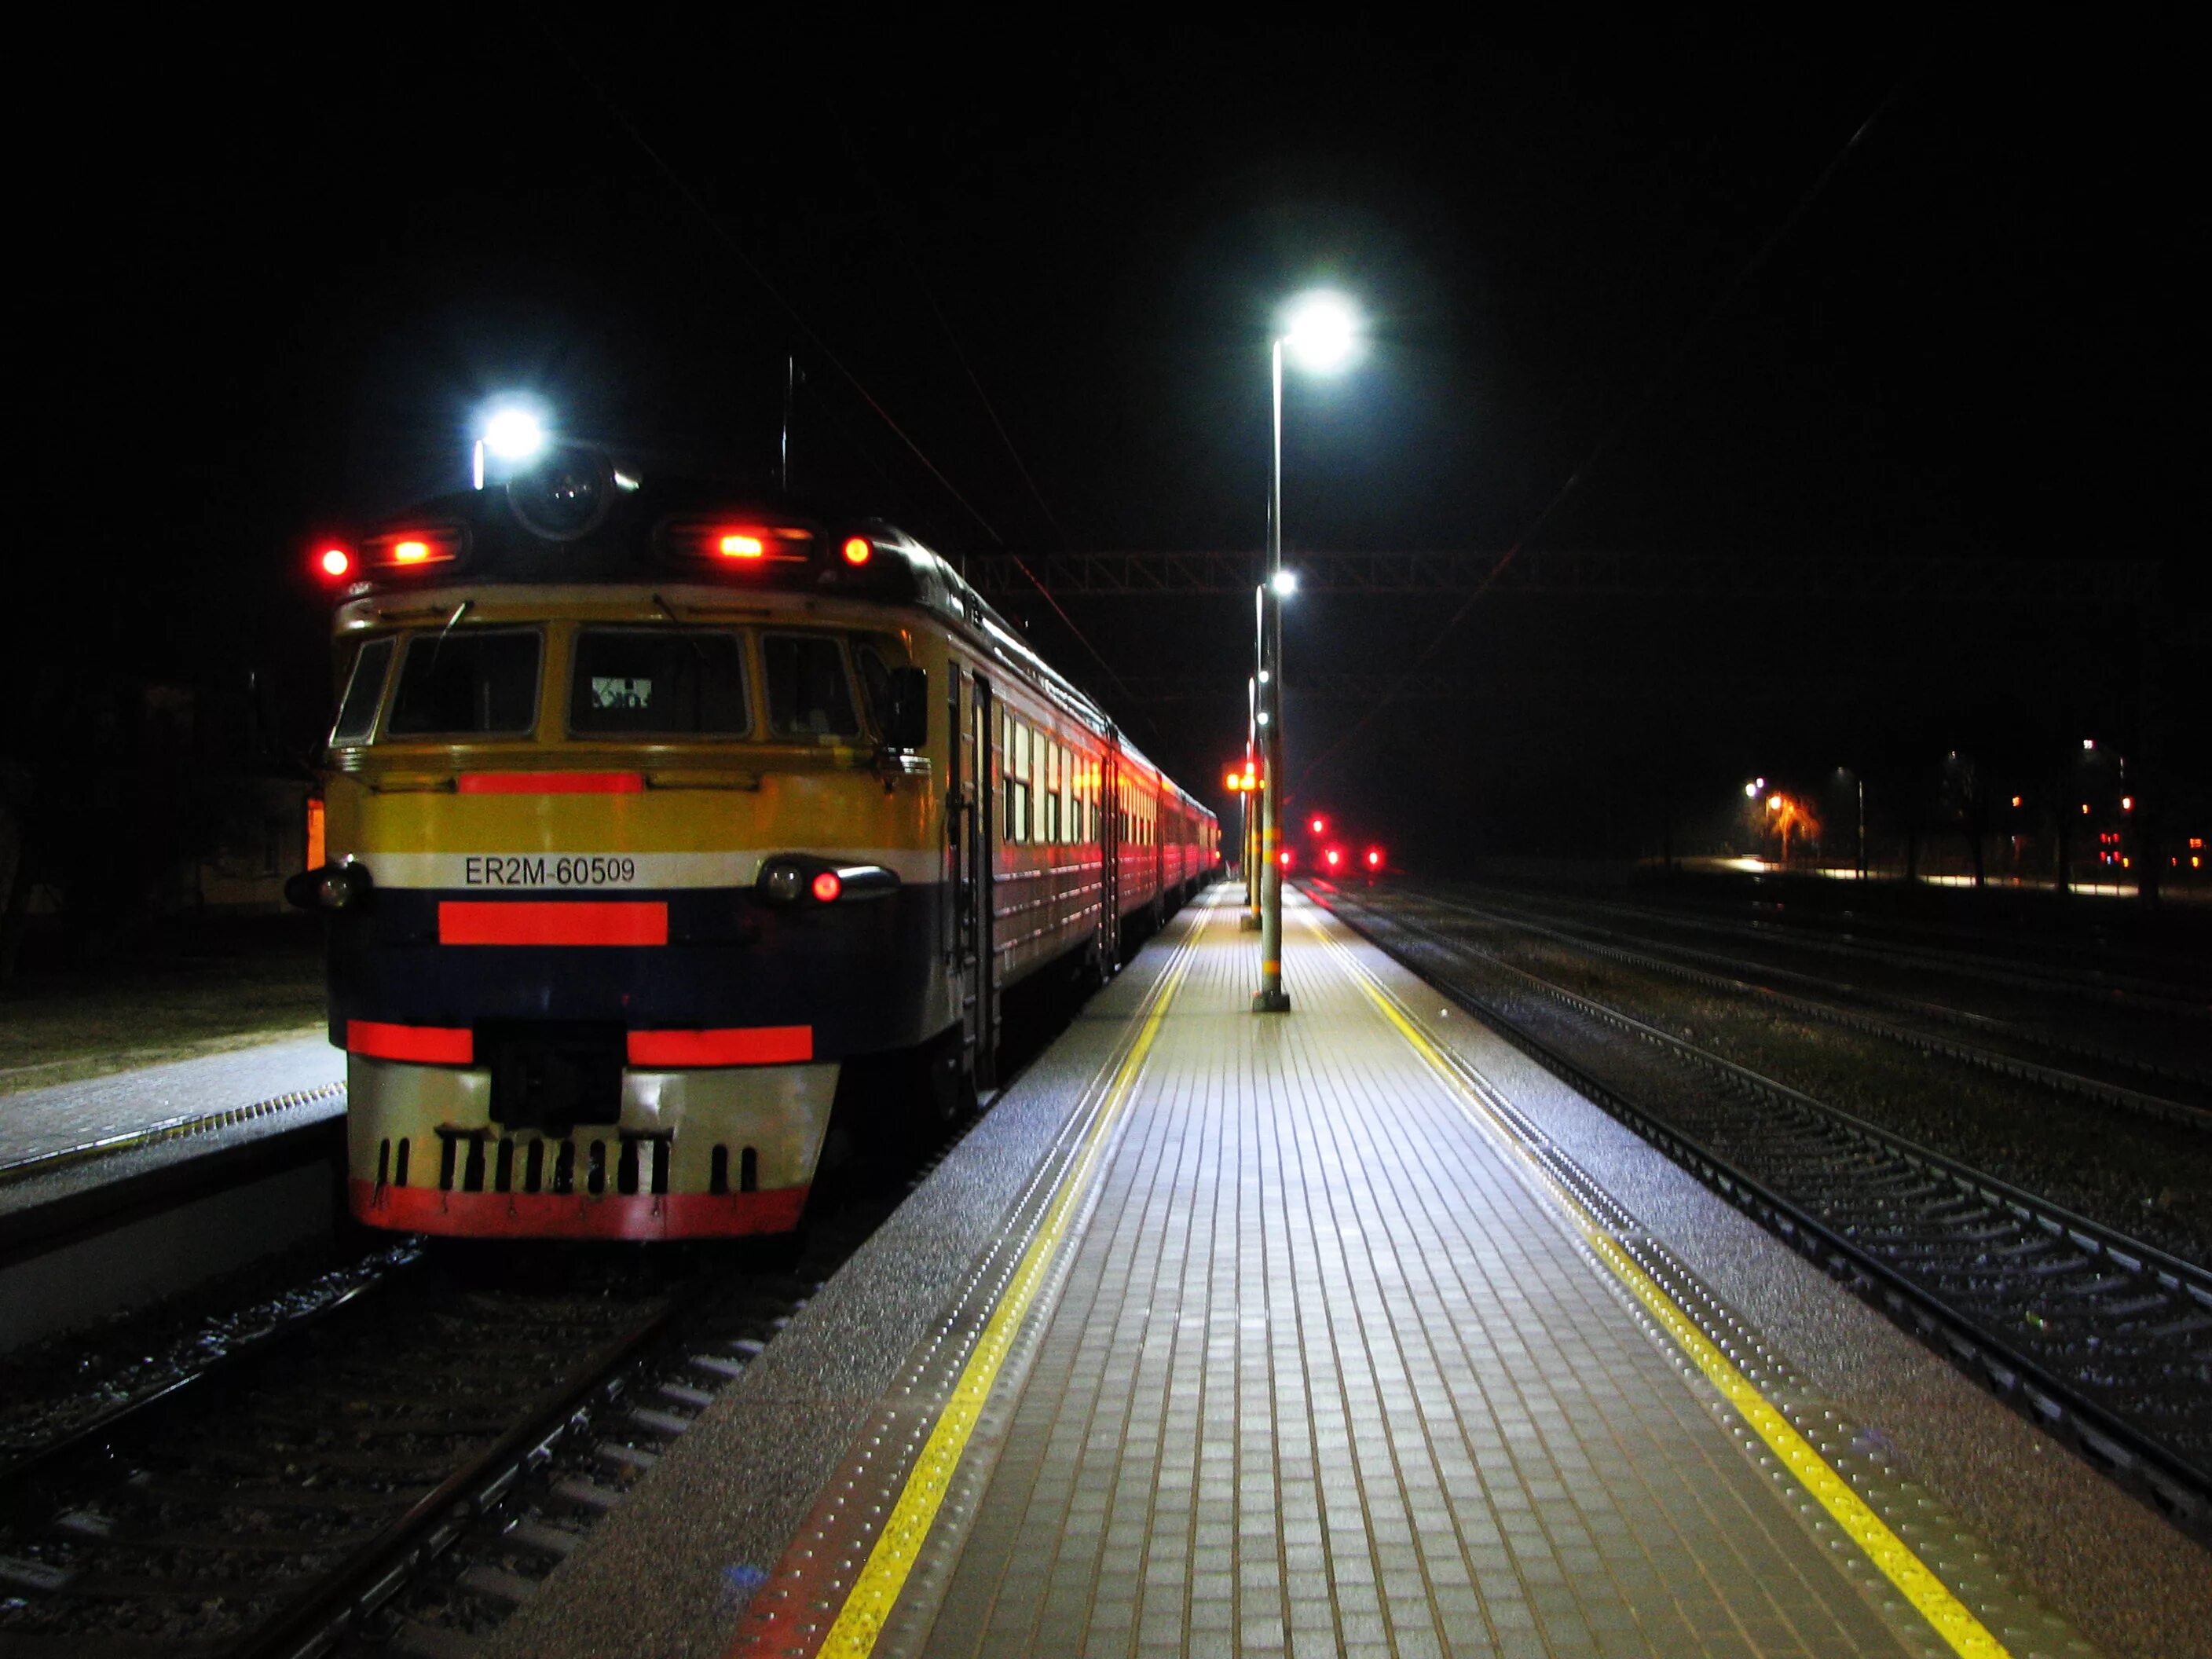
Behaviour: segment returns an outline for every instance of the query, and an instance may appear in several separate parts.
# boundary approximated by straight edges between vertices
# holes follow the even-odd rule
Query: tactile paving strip
[[[943,1317],[915,1351],[886,1404],[877,1411],[778,1567],[750,1600],[731,1650],[732,1655],[808,1655],[818,1651],[844,1609],[962,1376],[1076,1170],[1109,1158],[1121,1121],[1109,1115],[1133,1078],[1158,1018],[1179,986],[1191,929],[1188,922],[1177,956],[1132,1024],[1131,1036],[1110,1057],[1012,1206],[1006,1223],[969,1273]],[[951,1478],[909,1571],[900,1576],[902,1614],[908,1626],[943,1586],[961,1518],[988,1478],[993,1419],[987,1412],[952,1459]],[[1018,1319],[994,1376],[1004,1381],[992,1399],[1018,1395],[1041,1320]],[[1048,1310],[1072,1253],[1063,1249],[1046,1261],[1030,1306]],[[1056,1219],[1072,1235],[1079,1232],[1098,1190],[1094,1183],[1073,1196],[1079,1206]]]
[[[1936,1575],[1975,1613],[2016,1659],[2089,1659],[2094,1646],[1997,1566],[1990,1552],[1932,1492],[1890,1472],[1879,1438],[1839,1415],[1741,1316],[1715,1296],[1687,1266],[1414,1012],[1400,1003],[1401,1013],[1431,1039],[1434,1053],[1483,1103],[1525,1155],[1598,1219],[1636,1265],[1647,1273]],[[1784,1465],[1716,1391],[1646,1309],[1623,1287],[1575,1228],[1559,1218],[1571,1243],[1680,1372],[1754,1464],[1766,1474],[1817,1540],[1893,1621],[1907,1644],[1932,1659],[1951,1659],[1954,1650],[1912,1617],[1914,1612]],[[1530,1189],[1545,1197],[1540,1181]]]

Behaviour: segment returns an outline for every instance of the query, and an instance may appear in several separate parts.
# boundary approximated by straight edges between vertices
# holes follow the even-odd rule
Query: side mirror
[[[902,666],[890,670],[884,740],[887,748],[915,751],[925,746],[928,730],[927,672],[920,666]]]

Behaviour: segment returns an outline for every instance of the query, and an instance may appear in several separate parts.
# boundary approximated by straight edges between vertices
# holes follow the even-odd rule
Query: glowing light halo
[[[483,422],[483,441],[491,453],[505,462],[518,464],[532,459],[545,447],[547,436],[544,422],[536,412],[518,404],[507,404],[491,410]]]
[[[1299,368],[1315,374],[1331,374],[1347,366],[1355,357],[1364,330],[1358,311],[1346,297],[1325,289],[1302,295],[1285,309],[1282,343],[1286,355]]]

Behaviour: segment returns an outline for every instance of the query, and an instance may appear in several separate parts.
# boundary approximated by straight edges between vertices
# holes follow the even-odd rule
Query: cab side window
[[[866,714],[872,726],[879,735],[888,732],[891,709],[890,681],[892,659],[884,646],[866,638],[856,638],[853,642],[854,660],[858,673]]]
[[[389,637],[365,642],[356,655],[331,738],[331,744],[364,743],[371,735],[395,649],[395,641]]]
[[[771,733],[779,738],[817,738],[858,737],[860,728],[841,641],[828,636],[772,634],[763,639],[763,651]]]

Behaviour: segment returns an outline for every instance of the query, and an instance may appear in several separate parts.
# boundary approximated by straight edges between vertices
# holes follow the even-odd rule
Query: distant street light
[[[1298,298],[1285,312],[1283,331],[1271,343],[1272,416],[1271,487],[1267,548],[1267,580],[1261,588],[1261,687],[1263,708],[1278,717],[1265,724],[1262,833],[1265,850],[1261,926],[1261,987],[1252,1000],[1254,1012],[1288,1012],[1290,1002],[1282,983],[1282,872],[1289,855],[1280,844],[1284,743],[1281,712],[1282,601],[1296,592],[1296,575],[1282,565],[1282,466],[1283,370],[1286,349],[1299,368],[1324,374],[1346,367],[1356,355],[1363,330],[1358,312],[1343,295],[1318,290]]]

